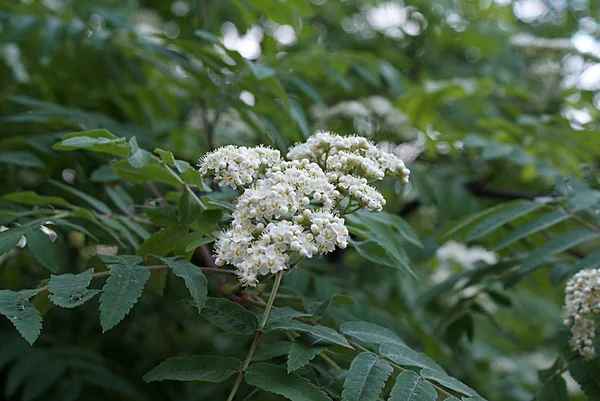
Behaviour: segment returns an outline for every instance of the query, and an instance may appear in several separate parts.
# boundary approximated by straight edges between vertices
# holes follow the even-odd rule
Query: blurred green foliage
[[[207,266],[211,238],[226,213],[221,207],[234,195],[224,190],[206,194],[209,210],[194,210],[189,198],[206,193],[193,168],[204,153],[220,146],[266,144],[281,150],[308,137],[317,128],[364,135],[405,159],[412,172],[409,188],[385,181],[378,186],[388,200],[386,221],[348,220],[357,247],[305,262],[283,280],[281,305],[313,314],[319,305],[318,323],[350,334],[348,322],[361,321],[383,326],[489,400],[597,400],[600,394],[598,361],[584,362],[566,346],[569,331],[561,325],[564,283],[576,270],[599,267],[600,185],[599,178],[600,1],[444,1],[302,0],[144,1],[0,0],[0,223],[12,229],[0,236],[0,287],[14,291],[46,286],[50,274],[82,274],[93,267],[98,274],[119,264],[94,254],[142,255],[185,255],[198,266]],[[141,377],[168,357],[202,355],[245,357],[252,335],[234,336],[205,312],[198,314],[200,294],[187,292],[197,278],[173,269],[176,275],[153,269],[143,296],[129,294],[136,307],[121,311],[98,312],[100,279],[82,287],[77,299],[49,300],[46,291],[32,297],[33,306],[43,315],[43,331],[33,347],[20,338],[7,318],[0,321],[0,385],[6,400],[225,400],[233,383],[144,382]],[[337,346],[332,355],[342,366],[336,371],[321,357],[297,371],[339,400],[345,373],[355,355]],[[262,339],[256,355],[285,364],[289,346],[281,332],[270,332]],[[58,235],[55,243],[29,233],[27,248],[12,249],[26,229],[49,221]],[[273,400],[282,398],[242,383],[238,399]],[[276,387],[283,372],[265,365],[275,379],[265,384],[256,367],[246,381],[262,388]],[[236,280],[208,276],[209,303]],[[66,142],[65,133],[90,130],[94,143]],[[24,338],[36,338],[39,321],[33,318]],[[113,329],[110,313],[129,314]],[[158,226],[169,235],[149,241]],[[60,302],[70,307],[92,298],[74,310],[55,307]],[[408,372],[394,382],[411,383]],[[381,394],[393,393],[390,380]],[[396,267],[405,264],[416,276]],[[66,219],[54,210],[68,210]]]

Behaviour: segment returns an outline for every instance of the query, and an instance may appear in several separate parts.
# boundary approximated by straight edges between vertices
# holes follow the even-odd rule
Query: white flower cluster
[[[595,322],[592,320],[591,315],[600,313],[600,269],[586,269],[577,273],[568,281],[565,291],[565,315],[564,324],[571,329],[572,337],[569,342],[571,349],[578,352],[583,356],[585,360],[590,360],[596,357],[593,341],[595,337]]]
[[[409,172],[402,161],[395,156],[381,151],[365,138],[318,132],[306,141],[291,148],[287,156],[289,161],[282,160],[278,151],[263,147],[250,148],[229,146],[211,152],[202,159],[200,171],[203,175],[212,174],[220,185],[226,185],[243,190],[236,203],[231,227],[218,238],[215,249],[217,265],[229,264],[235,266],[241,283],[246,286],[255,286],[259,276],[287,269],[291,262],[292,255],[309,258],[334,251],[336,247],[346,248],[349,237],[341,206],[344,201],[344,211],[353,206],[353,211],[361,208],[367,208],[373,211],[380,211],[385,203],[385,199],[362,175],[376,180],[388,175],[401,178],[406,182]]]
[[[256,177],[261,169],[272,166],[281,160],[279,151],[261,146],[252,148],[240,147],[229,145],[207,154],[201,161],[200,173],[204,175],[209,173],[215,176],[215,181],[221,186],[230,186],[233,188],[239,187],[251,183]]]

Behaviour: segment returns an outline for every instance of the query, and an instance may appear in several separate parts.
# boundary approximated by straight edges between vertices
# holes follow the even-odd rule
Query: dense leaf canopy
[[[565,315],[565,283],[580,270],[600,268],[600,25],[599,1],[507,0],[450,1],[426,0],[204,0],[148,1],[0,0],[0,349],[0,388],[8,400],[227,400],[354,400],[489,400],[600,400],[600,361],[590,358],[600,346],[592,336],[572,340],[582,316]],[[411,171],[409,183],[387,178],[374,184],[388,202],[379,214],[364,209],[345,217],[349,245],[320,257],[294,259],[284,274],[262,276],[257,287],[242,287],[230,266],[215,266],[215,242],[230,223],[239,193],[199,174],[198,161],[208,152],[226,145],[251,146],[263,144],[286,154],[288,148],[320,130],[360,135],[403,160]],[[582,289],[600,297],[600,284]],[[342,216],[354,205],[349,197]]]

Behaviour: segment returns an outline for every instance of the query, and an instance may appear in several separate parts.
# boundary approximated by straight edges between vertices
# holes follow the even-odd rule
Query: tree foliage
[[[491,2],[332,0],[117,1],[79,2],[68,0],[0,1],[0,184],[0,387],[10,400],[160,400],[209,399],[318,401],[323,400],[597,400],[599,363],[578,353],[562,320],[566,281],[582,269],[600,269],[599,92],[600,3],[521,0]],[[199,174],[198,160],[217,147],[267,145],[282,152],[319,130],[361,135],[403,159],[412,172],[408,186],[387,178],[374,184],[388,202],[381,213],[361,210],[344,216],[350,246],[320,257],[300,259],[282,275],[262,277],[256,288],[241,286],[233,269],[214,265],[215,243],[234,218],[239,193]]]

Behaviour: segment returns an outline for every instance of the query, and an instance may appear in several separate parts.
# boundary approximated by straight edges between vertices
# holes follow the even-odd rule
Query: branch
[[[227,275],[236,276],[236,272],[232,270],[223,269],[210,267],[198,267],[203,273],[219,275]],[[163,264],[159,265],[142,266],[149,270],[153,270],[170,269],[170,265]],[[91,274],[92,279],[103,277],[110,276],[111,272],[109,269],[105,271],[97,272]],[[48,291],[48,286],[44,286],[37,289],[38,292]]]

